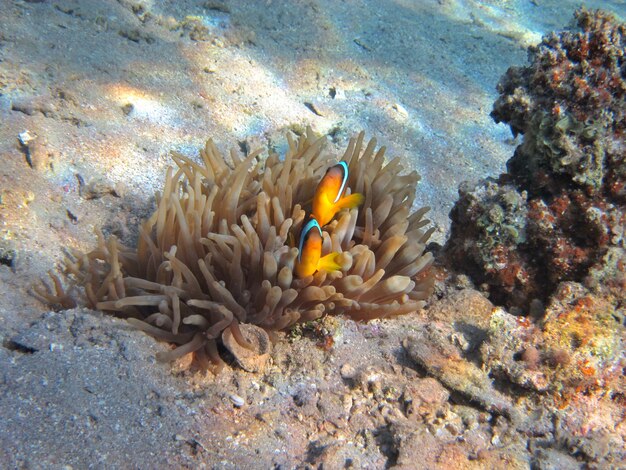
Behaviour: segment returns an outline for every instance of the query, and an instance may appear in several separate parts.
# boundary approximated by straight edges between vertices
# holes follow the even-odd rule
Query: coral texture
[[[623,326],[616,319],[621,316],[618,310],[608,301],[592,294],[582,285],[570,282],[563,282],[553,296],[541,321],[536,324],[522,317],[513,317],[497,307],[492,315],[488,338],[480,347],[482,364],[494,375],[530,390],[553,392],[553,398],[559,402],[572,399],[581,392],[598,391],[603,386],[617,392],[624,389],[625,381],[622,373],[623,365]]]
[[[547,35],[538,46],[529,48],[529,66],[509,68],[498,85],[499,96],[491,115],[496,121],[509,124],[514,134],[524,134],[523,143],[516,150],[515,155],[507,164],[509,172],[534,194],[557,194],[574,186],[582,189],[588,195],[604,195],[615,200],[626,201],[626,148],[623,135],[626,130],[626,80],[624,51],[626,47],[626,25],[618,23],[612,15],[598,11],[578,10],[575,15],[577,24],[583,31],[554,33]]]
[[[282,330],[298,322],[316,319],[327,313],[343,313],[360,320],[397,315],[420,309],[433,284],[425,271],[433,257],[423,250],[432,230],[425,230],[425,208],[411,213],[418,176],[415,172],[403,176],[399,158],[385,164],[384,147],[376,151],[375,139],[363,146],[363,133],[352,139],[342,159],[349,164],[349,189],[364,194],[365,200],[361,208],[342,212],[325,228],[323,252],[340,251],[341,272],[319,272],[300,280],[294,276],[294,264],[299,250],[288,241],[298,236],[317,184],[328,167],[336,163],[336,158],[323,152],[324,139],[316,139],[310,130],[296,141],[289,138],[289,149],[283,160],[273,153],[263,159],[259,150],[243,158],[232,150],[229,163],[210,140],[200,152],[200,164],[175,152],[173,158],[179,168],[167,170],[164,190],[154,214],[142,224],[136,250],[122,245],[113,235],[107,240],[100,234],[97,248],[88,254],[75,254],[65,268],[75,284],[83,286],[89,306],[128,317],[132,324],[154,336],[180,346],[160,358],[168,361],[193,351],[201,362],[222,365],[218,350],[224,333],[244,347],[253,348],[239,324],[251,324],[266,330]],[[71,306],[72,299],[54,276],[56,294],[39,290],[50,301]]]
[[[460,198],[451,211],[451,234],[447,249],[450,256],[475,279],[493,285],[497,285],[499,289],[492,289],[492,301],[496,303],[521,303],[528,297],[536,296],[535,286],[528,281],[536,275],[535,269],[529,266],[519,248],[526,240],[526,229],[528,213],[526,193],[520,194],[513,186],[505,184],[501,185],[496,181],[487,179],[474,187],[463,183],[459,189]]]
[[[476,282],[488,284],[494,302],[527,310],[534,298],[544,302],[562,281],[583,281],[591,272],[614,272],[613,283],[624,284],[624,266],[602,267],[604,261],[615,263],[619,256],[605,257],[609,249],[624,250],[624,228],[626,224],[626,77],[624,55],[626,44],[626,27],[609,14],[581,9],[574,14],[581,31],[550,34],[529,51],[530,66],[510,68],[497,86],[500,96],[494,105],[492,116],[496,121],[508,123],[514,134],[523,133],[523,141],[507,164],[508,174],[495,181],[480,182],[474,189],[462,188],[460,200],[452,211],[452,235],[447,248],[451,263],[471,274]]]

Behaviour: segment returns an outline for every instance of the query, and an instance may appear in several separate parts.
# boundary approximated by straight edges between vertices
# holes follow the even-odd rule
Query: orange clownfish
[[[359,205],[363,202],[364,198],[363,194],[357,193],[344,197],[343,196],[347,186],[348,174],[348,166],[346,162],[340,161],[339,163],[329,168],[317,187],[315,193],[312,204],[312,215],[318,221],[320,226],[324,226],[329,223],[337,212],[344,208],[353,208]]]
[[[295,267],[296,274],[299,278],[303,278],[312,275],[318,270],[333,271],[342,269],[336,260],[340,253],[334,252],[329,254],[321,258],[322,246],[322,231],[318,222],[314,217],[309,220],[302,229],[300,237],[298,258]]]

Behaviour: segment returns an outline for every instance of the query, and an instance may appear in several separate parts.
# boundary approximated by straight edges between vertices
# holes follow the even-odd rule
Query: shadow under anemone
[[[97,248],[88,253],[69,256],[64,271],[73,286],[65,292],[58,277],[52,274],[55,293],[38,287],[35,291],[49,302],[71,307],[75,303],[70,293],[82,285],[89,307],[125,316],[136,327],[157,338],[176,344],[177,348],[158,356],[162,360],[172,360],[192,352],[201,364],[223,366],[217,346],[227,336],[246,348],[253,349],[241,325],[255,325],[265,330],[282,330],[300,322],[314,320],[325,314],[346,314],[358,321],[400,315],[420,309],[432,289],[432,277],[424,271],[432,263],[432,255],[423,251],[433,229],[425,230],[427,207],[411,213],[419,175],[415,172],[404,175],[398,157],[385,164],[384,147],[377,150],[374,138],[363,148],[364,132],[351,139],[342,159],[349,164],[348,190],[364,194],[363,206],[341,213],[323,229],[323,252],[339,251],[340,272],[317,271],[314,275],[299,280],[293,272],[299,250],[288,243],[290,233],[299,234],[317,185],[328,167],[336,163],[336,157],[323,152],[325,138],[316,138],[310,130],[295,141],[288,135],[289,150],[282,160],[274,153],[263,159],[259,150],[244,158],[232,150],[229,163],[210,140],[200,152],[200,163],[173,152],[177,169],[169,168],[156,212],[141,225],[137,249],[126,247],[113,236],[107,239],[99,232]]]

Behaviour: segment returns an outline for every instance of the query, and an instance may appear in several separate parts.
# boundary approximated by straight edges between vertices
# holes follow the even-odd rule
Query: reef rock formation
[[[600,11],[578,10],[574,16],[581,31],[548,34],[538,46],[529,48],[529,66],[509,68],[498,85],[499,97],[491,114],[495,121],[509,124],[514,134],[524,134],[523,142],[507,165],[509,173],[514,176],[520,187],[528,188],[532,195],[556,195],[576,187],[589,196],[604,196],[616,201],[626,202],[626,167],[624,135],[626,128],[626,84],[624,51],[626,47],[626,25],[618,23],[614,17]]]
[[[626,220],[626,58],[626,27],[609,14],[581,9],[575,15],[580,31],[546,35],[538,46],[529,49],[529,66],[510,68],[497,86],[500,96],[494,105],[492,116],[496,121],[509,124],[514,134],[523,134],[523,140],[507,165],[508,173],[495,181],[482,181],[474,188],[462,187],[460,200],[452,211],[452,235],[445,250],[452,265],[471,274],[475,282],[487,285],[494,302],[527,311],[535,298],[544,302],[562,281],[583,282],[590,273],[609,270],[614,274],[608,283],[625,286],[625,266],[617,261],[623,258]],[[619,250],[621,254],[606,256],[611,249]],[[616,265],[611,267],[602,266],[605,261]]]

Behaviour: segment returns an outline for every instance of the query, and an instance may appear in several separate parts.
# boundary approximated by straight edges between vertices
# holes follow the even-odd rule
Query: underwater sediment
[[[397,315],[420,309],[431,290],[432,278],[425,272],[433,258],[424,248],[432,230],[424,216],[428,208],[412,211],[418,177],[417,172],[403,174],[399,158],[385,163],[385,148],[376,149],[375,139],[364,145],[364,133],[352,139],[341,159],[349,166],[348,188],[365,196],[361,208],[341,211],[323,230],[323,252],[338,252],[339,271],[320,271],[299,280],[293,271],[299,251],[291,242],[301,229],[317,185],[327,168],[337,162],[337,157],[323,152],[324,138],[316,138],[310,130],[295,141],[288,136],[289,149],[283,159],[274,153],[262,159],[260,150],[243,157],[233,151],[227,160],[210,140],[200,152],[201,162],[196,162],[180,154],[172,153],[178,168],[170,168],[155,213],[141,225],[137,249],[122,245],[117,238],[98,235],[98,247],[87,254],[73,253],[64,268],[72,288],[65,289],[54,275],[55,291],[37,290],[49,302],[71,307],[75,302],[73,288],[82,286],[88,306],[128,318],[132,324],[154,336],[179,346],[160,358],[168,361],[192,352],[201,363],[223,365],[217,349],[223,341],[253,350],[266,340],[264,330],[281,330],[300,322],[318,319],[325,314],[345,314],[360,321]]]

